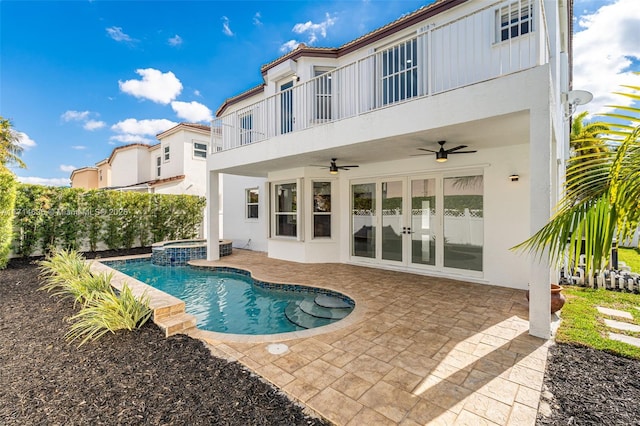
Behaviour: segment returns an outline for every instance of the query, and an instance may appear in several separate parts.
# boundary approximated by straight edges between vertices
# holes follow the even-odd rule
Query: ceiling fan
[[[325,166],[315,165],[313,165],[317,167],[328,168],[331,175],[332,174],[338,174],[339,169],[340,170],[350,170],[348,169],[353,168],[360,167],[357,165],[351,165],[337,166],[336,162],[338,158],[332,158],[329,166]]]
[[[436,162],[446,162],[449,154],[460,154],[473,153],[477,152],[476,150],[466,151],[459,151],[462,149],[467,148],[467,145],[460,145],[453,148],[448,149],[444,149],[444,145],[447,141],[438,141],[438,144],[440,144],[440,149],[437,151],[429,149],[421,148],[416,148],[419,150],[431,152],[436,154]],[[429,155],[427,154],[415,154],[418,155]]]

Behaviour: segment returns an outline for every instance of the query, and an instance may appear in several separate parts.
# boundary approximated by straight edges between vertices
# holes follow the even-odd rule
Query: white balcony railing
[[[213,153],[263,141],[277,136],[360,115],[385,107],[477,83],[526,69],[548,61],[548,45],[538,37],[541,28],[545,32],[541,2],[534,0],[509,1],[501,2],[440,26],[424,26],[415,36],[371,54],[355,62],[340,67],[243,108],[213,120],[212,127],[214,136],[212,146]],[[523,33],[501,42],[500,14],[509,18],[509,31],[515,28]],[[527,10],[527,31],[521,30],[518,24],[513,24],[513,16],[524,16],[523,7]]]

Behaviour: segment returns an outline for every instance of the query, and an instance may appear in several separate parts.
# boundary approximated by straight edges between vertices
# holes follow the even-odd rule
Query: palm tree
[[[20,158],[24,148],[20,144],[20,138],[17,132],[13,128],[11,121],[0,116],[0,165],[5,167],[9,164],[15,164],[19,167],[26,168],[25,163]]]
[[[614,238],[621,240],[628,238],[637,229],[640,218],[640,107],[617,107],[618,113],[602,114],[617,121],[597,130],[598,139],[615,148],[592,152],[578,152],[574,161],[569,163],[563,197],[556,207],[556,212],[547,224],[527,240],[512,249],[530,251],[542,257],[547,251],[552,263],[559,267],[564,260],[573,265],[583,251],[585,258],[585,273],[591,283],[595,272],[604,268],[608,260]],[[640,100],[640,96],[632,93],[617,93],[635,100]],[[640,90],[640,86],[624,86],[636,91]]]
[[[567,165],[572,165],[577,162],[586,161],[601,154],[608,152],[610,148],[600,135],[605,134],[609,129],[609,125],[599,121],[585,123],[585,119],[589,111],[584,111],[573,118],[571,126],[570,139],[570,157]]]

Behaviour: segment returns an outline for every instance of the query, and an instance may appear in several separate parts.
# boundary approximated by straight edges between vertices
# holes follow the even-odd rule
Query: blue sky
[[[67,184],[71,169],[91,165],[108,156],[114,147],[131,142],[156,143],[156,134],[180,122],[206,122],[225,99],[261,83],[260,66],[277,58],[300,42],[320,47],[337,47],[425,5],[430,0],[298,1],[3,1],[0,5],[0,115],[11,120],[21,135],[27,170],[14,169],[21,180],[32,183]],[[588,110],[597,111],[616,99],[608,95],[622,84],[640,84],[629,72],[640,69],[640,9],[636,0],[575,0],[574,88],[590,90],[596,95]]]

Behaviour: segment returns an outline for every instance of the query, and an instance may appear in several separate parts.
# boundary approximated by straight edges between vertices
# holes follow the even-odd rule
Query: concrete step
[[[304,312],[315,317],[322,318],[337,320],[342,319],[348,315],[351,311],[351,309],[341,308],[330,308],[321,306],[310,300],[304,300],[299,303],[299,308]]]
[[[197,322],[196,317],[192,315],[185,313],[181,313],[154,320],[155,323],[165,331],[165,336],[168,337],[172,335],[180,333],[188,329],[195,327]]]

